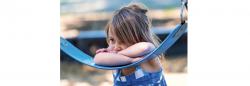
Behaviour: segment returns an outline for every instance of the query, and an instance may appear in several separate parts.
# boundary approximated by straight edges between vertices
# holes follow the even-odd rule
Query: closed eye
[[[112,43],[114,43],[114,39],[113,38],[109,38],[109,42]]]
[[[114,41],[113,37],[112,39],[111,37],[110,41]]]

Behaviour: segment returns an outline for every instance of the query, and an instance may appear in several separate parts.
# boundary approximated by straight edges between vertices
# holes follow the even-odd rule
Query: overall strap
[[[141,65],[137,65],[135,66],[136,70],[141,69],[143,69],[139,66]]]
[[[116,72],[114,80],[117,80],[117,77],[118,79],[121,74],[121,69],[117,69]]]

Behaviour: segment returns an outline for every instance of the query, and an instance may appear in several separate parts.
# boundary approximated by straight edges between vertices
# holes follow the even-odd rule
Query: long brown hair
[[[160,43],[160,39],[151,31],[151,20],[147,15],[148,10],[141,4],[137,4],[132,4],[128,6],[126,6],[118,10],[114,13],[113,17],[108,23],[105,29],[105,31],[107,35],[107,43],[109,43],[108,40],[109,34],[109,30],[113,31],[118,40],[119,41],[127,45],[132,45],[139,42],[149,42],[153,44],[157,47],[158,47]],[[162,54],[157,57],[160,57],[161,61],[165,62],[164,54]]]
[[[131,5],[124,7],[118,10],[114,13],[113,17],[108,23],[105,29],[107,36],[107,43],[109,43],[109,30],[111,30],[117,38],[119,42],[123,43],[129,46],[139,42],[149,42],[153,44],[157,47],[159,46],[160,40],[151,30],[151,20],[146,14],[148,10],[147,9],[142,7],[142,5],[138,4],[131,4]],[[158,57],[161,59],[160,62],[161,62],[165,63],[165,59],[163,54],[160,55],[156,57]],[[149,64],[154,65],[154,60],[148,60]],[[158,62],[159,60],[157,58]]]
[[[105,30],[108,38],[109,36],[109,30],[112,30],[116,36],[119,40],[119,41],[128,45],[132,45],[139,42],[148,42],[152,43],[156,46],[158,46],[160,41],[158,37],[153,33],[152,32],[150,28],[151,28],[151,20],[146,14],[148,10],[147,9],[142,7],[142,5],[137,4],[133,4],[128,6],[127,6],[120,9],[115,12],[113,17],[108,23]]]

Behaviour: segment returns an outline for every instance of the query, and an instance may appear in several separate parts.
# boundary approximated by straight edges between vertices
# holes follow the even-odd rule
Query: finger
[[[103,52],[107,52],[107,51],[104,47],[103,49],[100,49],[95,52],[97,53]]]
[[[96,54],[101,52],[99,51],[101,50],[97,51],[96,50]]]
[[[117,51],[108,51],[111,53],[117,53]]]
[[[99,49],[95,52],[97,53],[100,53],[103,49]]]

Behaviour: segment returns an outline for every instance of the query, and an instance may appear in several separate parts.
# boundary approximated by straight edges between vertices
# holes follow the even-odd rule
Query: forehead
[[[127,40],[128,40],[128,39],[116,33],[117,32],[119,31],[114,31],[118,29],[113,28],[108,28],[108,35],[107,39],[113,38],[111,39],[113,39],[117,42],[121,43],[122,44],[128,45],[128,46],[132,44],[128,41],[124,41]],[[109,41],[109,40],[108,39],[108,41]]]
[[[108,31],[108,38],[112,38],[116,40],[117,41],[122,41],[116,36],[118,35],[116,35],[114,30],[110,28]]]
[[[108,31],[108,36],[110,37],[114,37],[115,36],[114,31],[114,29],[113,31],[110,27]]]

